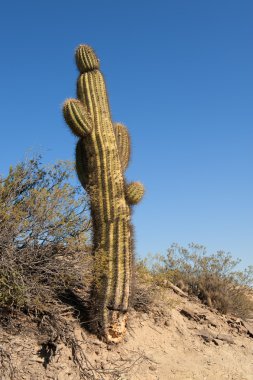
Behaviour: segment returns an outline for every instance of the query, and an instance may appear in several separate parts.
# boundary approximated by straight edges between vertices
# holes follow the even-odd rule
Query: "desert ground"
[[[246,322],[237,317],[221,315],[216,311],[202,304],[197,298],[175,293],[172,289],[161,289],[156,301],[146,312],[131,310],[128,321],[128,329],[124,342],[117,345],[109,345],[101,341],[95,336],[85,330],[84,326],[67,312],[60,317],[66,329],[71,332],[73,339],[71,344],[55,334],[54,338],[48,339],[45,334],[41,333],[36,323],[25,316],[20,315],[12,326],[1,327],[0,333],[1,380],[38,380],[42,379],[63,380],[95,379],[108,380],[217,380],[253,380],[253,325],[251,320]]]

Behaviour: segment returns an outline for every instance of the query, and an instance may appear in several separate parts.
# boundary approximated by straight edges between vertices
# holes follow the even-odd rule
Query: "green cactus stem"
[[[143,185],[139,182],[133,182],[126,186],[125,193],[126,199],[129,205],[135,205],[139,203],[142,198],[144,194],[144,189]]]
[[[63,113],[67,123],[75,135],[79,137],[76,149],[76,167],[78,178],[90,197],[91,213],[93,221],[94,285],[92,295],[92,316],[95,321],[93,325],[98,335],[102,337],[109,342],[119,342],[123,337],[125,332],[129,299],[131,292],[133,255],[131,217],[131,206],[138,203],[141,199],[144,193],[143,185],[138,182],[127,185],[124,178],[124,172],[127,167],[130,156],[130,141],[127,128],[121,124],[112,122],[105,84],[103,76],[99,69],[99,61],[92,48],[86,45],[80,45],[76,51],[76,61],[80,74],[77,84],[77,99],[68,99],[64,104]]]

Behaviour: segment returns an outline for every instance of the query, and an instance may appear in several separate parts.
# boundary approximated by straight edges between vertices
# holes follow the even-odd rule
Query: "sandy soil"
[[[128,331],[124,342],[118,345],[107,345],[80,327],[76,320],[66,317],[66,327],[71,329],[77,345],[75,352],[70,345],[58,338],[53,342],[45,342],[38,333],[36,325],[31,322],[21,321],[22,327],[19,332],[11,333],[5,329],[0,329],[0,380],[37,380],[41,379],[64,380],[94,379],[109,380],[117,379],[126,380],[226,380],[253,380],[253,325],[236,318],[223,316],[203,305],[195,299],[181,297],[169,289],[158,302],[152,308],[149,313],[132,311],[129,318]]]

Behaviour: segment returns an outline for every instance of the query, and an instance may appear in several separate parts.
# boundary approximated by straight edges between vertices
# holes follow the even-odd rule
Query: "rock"
[[[221,341],[215,338],[212,340],[215,345],[217,346],[221,345]]]
[[[200,322],[201,324],[205,324],[215,327],[217,327],[217,323],[215,319],[211,317],[209,317],[203,314],[199,315],[201,314],[198,314],[198,317],[201,318]]]
[[[158,370],[156,369],[158,368],[154,365],[150,365],[152,366],[149,366],[149,370],[154,371]]]
[[[229,322],[232,323],[233,323],[239,318],[231,316],[230,315],[229,319],[227,319],[228,324]]]
[[[100,366],[102,370],[103,368],[103,371],[106,367],[105,368],[105,363],[103,362],[102,361]]]
[[[224,341],[228,343],[233,344],[235,343],[234,340],[231,336],[224,334],[218,334],[216,338],[217,339]]]
[[[198,331],[197,334],[198,335],[202,337],[206,342],[210,342],[213,341],[213,340],[215,337],[211,332],[206,329],[202,329]]]
[[[146,313],[142,313],[141,315],[143,320],[148,320],[149,318],[147,314]]]
[[[217,320],[211,316],[206,314],[207,313],[199,314],[201,313],[197,314],[200,319],[201,319],[201,323],[207,323],[215,327],[217,326]]]
[[[253,327],[248,323],[244,321],[242,321],[242,325],[247,329],[247,334],[251,337],[253,338]]]
[[[210,317],[207,317],[207,321],[211,326],[216,327],[217,327],[217,322],[214,318]]]
[[[206,314],[198,314],[198,317],[203,320],[207,320],[207,318]]]
[[[105,343],[97,339],[92,339],[94,340],[90,340],[87,342],[93,345],[101,346],[105,346]]]
[[[248,329],[242,325],[241,325],[237,327],[237,330],[239,334],[247,334],[248,333]]]
[[[200,322],[200,319],[196,313],[188,309],[184,308],[183,309],[182,308],[180,312],[184,317],[185,315],[188,319],[192,319],[198,322],[199,320]]]

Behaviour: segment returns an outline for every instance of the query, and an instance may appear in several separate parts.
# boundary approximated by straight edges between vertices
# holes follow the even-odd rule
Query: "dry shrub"
[[[252,291],[253,277],[253,266],[250,266],[243,271],[236,271],[236,268],[240,261],[239,259],[235,260],[230,253],[219,251],[214,254],[208,255],[204,246],[192,243],[186,248],[182,247],[177,244],[172,244],[168,251],[167,256],[156,255],[149,258],[146,267],[153,279],[154,283],[163,286],[169,281],[190,294],[195,295],[206,304],[211,307],[214,307],[224,314],[230,313],[245,319],[253,317],[253,302],[249,295]]]
[[[135,263],[134,273],[135,273],[131,303],[131,306],[137,311],[147,313],[151,310],[154,305],[155,299],[156,299],[158,290],[156,285],[153,280],[153,277],[151,273],[148,269],[146,260],[140,260]]]
[[[59,302],[58,294],[67,289],[82,289],[83,293],[87,292],[91,279],[89,245],[90,225],[88,214],[88,203],[80,187],[72,185],[73,165],[69,162],[59,162],[51,166],[42,165],[40,157],[25,160],[25,161],[10,169],[8,175],[0,180],[0,308],[11,310],[17,309],[28,310],[38,313],[48,310],[52,311],[52,305]]]
[[[136,311],[141,312],[147,313],[158,314],[164,317],[167,317],[170,309],[176,306],[177,302],[173,299],[170,296],[167,292],[164,292],[164,285],[157,280],[157,276],[150,269],[148,263],[148,259],[143,259],[145,260],[140,260],[135,263],[134,273],[135,273],[134,283],[132,295],[132,300],[131,305]]]

